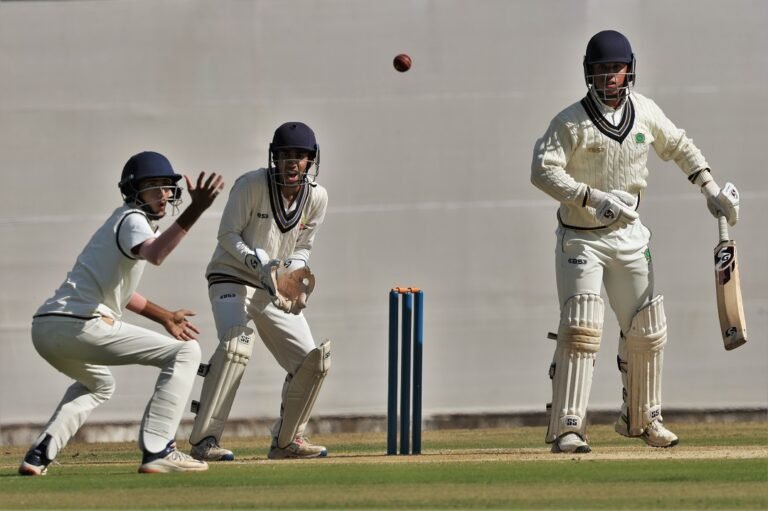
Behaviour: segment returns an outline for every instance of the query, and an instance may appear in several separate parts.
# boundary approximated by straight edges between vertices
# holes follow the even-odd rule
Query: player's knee
[[[201,349],[199,345],[196,341],[179,342],[181,345],[176,352],[175,356],[164,366],[164,370],[171,370],[174,377],[179,378],[179,381],[193,381],[200,365],[201,357]]]
[[[232,360],[245,365],[247,364],[252,354],[253,348],[256,338],[254,330],[252,328],[242,325],[235,325],[227,330],[223,338],[220,343],[219,349],[223,349]]]
[[[639,310],[632,320],[630,328],[626,335],[627,349],[631,351],[639,350],[646,351],[662,348],[666,341],[666,334],[667,328],[662,295],[657,295],[646,305]]]
[[[175,358],[177,363],[181,362],[182,363],[194,365],[196,367],[199,365],[202,355],[201,349],[199,343],[195,341],[187,341],[179,343],[181,344]]]
[[[331,367],[331,342],[327,340],[317,348],[319,359],[317,370],[318,374],[322,374],[324,376],[328,373]]]
[[[114,378],[112,375],[108,375],[99,379],[99,380],[90,391],[99,402],[104,402],[110,399],[114,393],[116,388],[116,383]]]
[[[601,297],[595,294],[579,294],[571,297],[564,303],[561,309],[560,323],[557,336],[558,342],[570,345],[577,351],[594,352],[598,351],[602,335],[604,316],[604,303]]]
[[[296,374],[300,371],[310,371],[318,375],[326,375],[330,368],[331,360],[330,341],[326,341],[319,346],[312,349],[305,353],[298,363],[293,369],[293,371],[287,374],[285,381],[285,385],[289,385]]]

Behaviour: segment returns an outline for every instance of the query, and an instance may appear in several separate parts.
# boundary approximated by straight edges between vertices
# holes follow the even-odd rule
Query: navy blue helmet
[[[118,185],[126,203],[132,203],[141,206],[139,195],[141,188],[141,182],[148,179],[169,179],[173,185],[162,188],[172,188],[172,195],[168,203],[177,207],[181,200],[181,188],[176,184],[183,177],[174,171],[169,160],[159,152],[145,151],[132,156],[126,163],[121,174],[121,179]]]
[[[277,153],[281,150],[292,149],[308,150],[310,162],[307,166],[307,173],[305,176],[305,182],[313,182],[319,172],[320,152],[315,135],[312,129],[304,123],[295,121],[285,123],[278,127],[274,133],[273,139],[269,146],[269,168],[274,172],[273,166]],[[315,170],[314,174],[309,172],[314,164]]]
[[[588,87],[594,87],[595,83],[593,71],[591,66],[595,64],[618,63],[623,63],[628,65],[627,77],[626,87],[624,93],[628,93],[628,89],[635,85],[635,70],[636,64],[635,57],[628,39],[622,33],[612,30],[606,30],[597,33],[590,39],[587,45],[586,52],[583,62],[584,76]]]

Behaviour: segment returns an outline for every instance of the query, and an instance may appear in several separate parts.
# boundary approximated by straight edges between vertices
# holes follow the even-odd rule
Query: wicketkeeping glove
[[[308,266],[304,265],[294,270],[290,270],[282,271],[276,268],[273,270],[275,275],[277,292],[273,304],[284,312],[298,315],[307,306],[307,301],[315,286],[315,277]],[[290,260],[286,261],[289,269],[291,265]]]

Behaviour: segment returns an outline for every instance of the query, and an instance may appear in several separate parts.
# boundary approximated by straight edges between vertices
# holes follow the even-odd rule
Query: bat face
[[[714,251],[715,261],[716,291],[719,320],[724,344],[726,350],[732,350],[747,342],[747,335],[742,300],[735,242],[730,239],[719,243]]]

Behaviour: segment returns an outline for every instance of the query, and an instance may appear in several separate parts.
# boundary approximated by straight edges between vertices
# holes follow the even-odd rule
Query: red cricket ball
[[[412,64],[412,60],[410,56],[404,53],[396,55],[393,61],[393,65],[396,70],[400,72],[405,72],[410,69]]]

